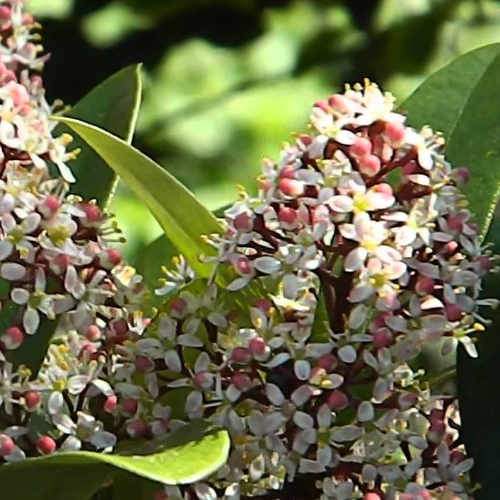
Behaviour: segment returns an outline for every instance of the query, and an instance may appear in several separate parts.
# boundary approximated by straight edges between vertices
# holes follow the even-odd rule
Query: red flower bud
[[[41,396],[39,392],[37,391],[28,391],[24,393],[24,396],[25,404],[28,410],[31,411],[35,410],[39,405],[41,400]]]
[[[56,442],[50,436],[44,435],[46,436],[41,436],[36,442],[36,447],[40,454],[47,455],[52,454],[56,449]]]
[[[341,410],[347,407],[349,403],[349,399],[345,393],[337,389],[329,394],[327,398],[326,403],[331,410]]]
[[[117,396],[115,395],[111,395],[107,397],[105,402],[103,406],[104,411],[108,413],[111,413],[116,409],[117,405]]]
[[[361,137],[357,137],[355,141],[349,148],[349,153],[354,156],[358,157],[362,157],[371,153],[372,149],[372,145],[371,141],[367,138]]]
[[[0,434],[0,456],[4,457],[5,456],[10,455],[14,450],[16,446],[12,438],[9,436],[5,434]]]

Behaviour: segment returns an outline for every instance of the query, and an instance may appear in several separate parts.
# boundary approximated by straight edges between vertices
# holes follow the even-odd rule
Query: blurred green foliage
[[[47,68],[46,81],[50,98],[60,97],[69,103],[74,102],[98,82],[121,67],[134,62],[145,61],[145,84],[144,97],[135,144],[189,186],[204,203],[213,209],[235,198],[235,184],[243,184],[251,189],[263,156],[275,157],[284,141],[289,140],[292,133],[305,128],[311,103],[336,90],[344,83],[370,77],[401,98],[409,94],[424,77],[458,55],[479,46],[500,40],[500,2],[481,0],[211,0],[31,0],[32,7],[44,24],[45,46],[54,55]],[[129,240],[128,257],[136,262],[143,247],[160,233],[159,227],[146,210],[122,184],[112,206]]]

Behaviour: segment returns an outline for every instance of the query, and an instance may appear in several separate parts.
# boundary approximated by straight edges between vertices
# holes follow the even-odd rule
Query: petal
[[[367,250],[362,247],[357,247],[350,251],[346,258],[344,263],[344,267],[346,271],[351,272],[359,270],[363,265],[366,259],[367,255]]]
[[[23,318],[23,326],[27,334],[32,335],[37,331],[40,321],[40,319],[38,311],[30,307],[27,307],[24,313]]]
[[[331,198],[328,202],[328,204],[334,211],[342,213],[351,212],[353,208],[353,200],[350,196],[342,195],[336,195]]]
[[[14,288],[11,293],[11,298],[13,302],[19,305],[23,305],[27,303],[29,299],[30,295],[28,291],[22,288]]]
[[[11,281],[16,281],[20,280],[24,277],[26,272],[25,268],[21,265],[16,263],[5,263],[0,266],[0,276],[5,279]]]
[[[13,245],[9,240],[5,239],[1,241],[0,242],[0,260],[5,260],[11,253],[13,249]]]

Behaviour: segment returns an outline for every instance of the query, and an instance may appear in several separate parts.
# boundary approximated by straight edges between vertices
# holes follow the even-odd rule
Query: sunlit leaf
[[[68,111],[67,116],[88,122],[100,127],[131,143],[137,119],[141,97],[141,79],[140,70],[141,66],[136,64],[127,67],[117,72],[93,89],[74,106]],[[117,178],[116,174],[96,152],[77,136],[71,147],[80,147],[81,151],[77,158],[71,162],[71,169],[77,181],[71,186],[71,191],[87,199],[95,199],[102,204],[106,204],[109,200],[115,187]],[[62,124],[56,130],[56,134],[67,128]]]
[[[214,472],[225,463],[229,451],[230,441],[226,431],[215,429],[209,424],[202,422],[194,422],[174,433],[164,443],[136,442],[136,448],[129,448],[126,454],[108,454],[89,452],[63,452],[48,456],[33,458],[0,467],[0,479],[2,486],[2,498],[18,498],[24,500],[54,499],[59,500],[78,500],[89,497],[106,480],[112,479],[114,474],[126,472],[144,478],[166,484],[186,484],[200,480]]]
[[[470,52],[458,58],[428,78],[402,105],[402,109],[407,112],[410,125],[417,127],[429,124],[434,130],[442,132],[447,142],[446,155],[455,166],[467,166],[471,172],[471,179],[465,189],[470,204],[470,208],[481,228],[483,236],[487,232],[500,192],[500,106],[500,102],[496,98],[500,76],[500,44],[492,44]]]
[[[71,118],[62,117],[57,119],[63,122],[82,137],[128,185],[149,208],[177,250],[185,256],[195,270],[202,276],[210,275],[211,266],[200,261],[199,254],[213,254],[213,248],[204,241],[201,236],[220,231],[220,226],[215,216],[198,201],[191,192],[169,173],[145,155],[121,139],[97,127]]]

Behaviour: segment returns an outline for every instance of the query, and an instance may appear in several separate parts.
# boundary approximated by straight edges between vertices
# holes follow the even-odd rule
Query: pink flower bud
[[[231,383],[240,391],[244,391],[248,390],[251,386],[252,382],[251,378],[245,373],[241,372],[238,372],[233,375],[231,379]]]
[[[349,403],[349,399],[345,393],[337,389],[329,394],[327,398],[326,403],[331,410],[335,410],[339,411],[347,407]]]
[[[357,137],[355,141],[349,148],[349,153],[356,157],[362,157],[371,153],[372,149],[372,145],[371,141],[367,138],[361,137]]]
[[[247,275],[252,274],[253,270],[252,264],[250,260],[245,256],[240,256],[233,260],[233,266],[236,271],[237,272],[242,275]]]
[[[117,396],[113,394],[107,397],[103,406],[104,411],[108,413],[112,413],[117,407],[118,401]]]
[[[61,205],[61,203],[58,197],[52,195],[48,195],[45,199],[39,206],[39,210],[45,218],[49,218],[53,216],[59,209]]]
[[[0,456],[4,457],[11,454],[14,450],[15,450],[16,446],[12,438],[9,436],[5,434],[0,434]]]
[[[47,455],[52,454],[56,449],[56,443],[50,436],[44,435],[39,438],[36,442],[36,447],[40,454]]]
[[[379,349],[390,346],[393,342],[393,336],[391,332],[388,328],[379,328],[373,335],[373,343],[375,348]]]
[[[0,6],[0,20],[5,21],[5,20],[9,20],[11,17],[11,8],[7,6]]]
[[[94,342],[98,341],[101,337],[102,335],[101,331],[97,325],[90,325],[87,329],[85,333],[85,338],[91,342]]]
[[[338,362],[337,358],[332,354],[324,354],[319,358],[317,362],[317,366],[327,371],[325,372],[330,372],[337,366]]]
[[[255,337],[253,338],[252,338],[249,344],[249,348],[253,356],[261,356],[267,353],[267,344],[265,340],[261,337]]]
[[[85,215],[86,218],[88,222],[93,223],[99,222],[102,218],[102,213],[100,209],[97,205],[90,203],[85,203],[80,206],[80,208],[84,211]]]
[[[371,154],[367,154],[359,158],[358,163],[360,172],[370,177],[376,175],[379,171],[381,167],[380,159],[376,156]]]
[[[293,224],[296,222],[297,218],[297,213],[295,209],[284,206],[280,207],[278,215],[280,222],[287,224]]]
[[[282,193],[287,196],[294,197],[301,196],[304,192],[304,187],[303,182],[288,178],[284,178],[279,181],[279,188]]]
[[[459,248],[458,242],[454,241],[449,241],[439,250],[439,254],[449,257],[455,254]]]
[[[20,327],[16,326],[11,326],[5,330],[4,336],[2,334],[2,341],[6,349],[10,350],[17,349],[21,345],[24,340],[24,332]]]
[[[268,314],[273,306],[272,302],[267,299],[258,299],[255,304],[255,307],[261,310],[263,313]]]
[[[399,122],[387,122],[385,126],[384,132],[388,139],[394,144],[398,144],[404,139],[405,133],[405,127],[403,123]]]
[[[445,308],[445,312],[446,316],[449,321],[457,321],[461,319],[463,314],[463,312],[461,308],[456,304],[453,304],[449,303],[451,304],[446,304]]]
[[[416,291],[420,294],[428,295],[433,293],[435,284],[434,280],[432,278],[425,276],[419,276],[416,283],[415,288]]]
[[[252,230],[253,228],[253,218],[247,213],[243,212],[236,216],[233,222],[234,227],[238,230],[244,232],[248,232]]]
[[[238,347],[234,349],[233,350],[231,354],[231,360],[236,363],[241,364],[246,364],[251,361],[252,355],[250,351],[250,350],[242,347]]]
[[[124,412],[130,415],[134,415],[137,411],[138,407],[138,402],[136,399],[130,398],[126,398],[121,402],[121,406]]]
[[[171,312],[175,313],[179,316],[183,315],[187,306],[187,302],[183,299],[179,297],[176,297],[170,301],[170,308]]]
[[[111,268],[120,264],[122,260],[122,256],[120,251],[116,249],[111,248],[105,250],[104,254],[106,266],[107,267]]]
[[[378,493],[374,492],[368,492],[364,494],[363,499],[364,500],[382,500],[381,496]]]
[[[38,408],[39,405],[41,400],[41,396],[39,392],[35,391],[31,390],[33,391],[28,391],[23,394],[24,398],[25,404],[28,410],[28,411],[32,411]]]
[[[152,361],[149,357],[138,355],[140,356],[136,356],[135,361],[135,366],[137,370],[138,371],[143,373],[152,371],[154,369],[155,365],[153,359]]]

